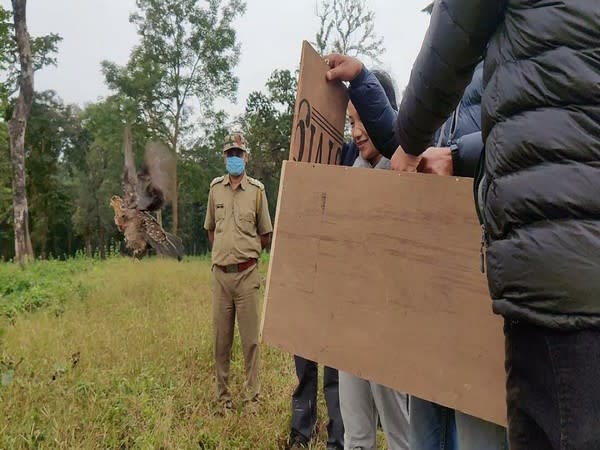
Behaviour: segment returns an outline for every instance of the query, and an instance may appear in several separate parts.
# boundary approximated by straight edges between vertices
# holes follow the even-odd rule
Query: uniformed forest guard
[[[261,182],[246,175],[245,168],[250,153],[241,133],[235,131],[224,139],[224,159],[228,174],[214,179],[211,183],[204,227],[207,231],[212,247],[214,349],[219,412],[226,413],[232,409],[232,401],[228,385],[230,362],[236,312],[245,363],[245,404],[250,404],[252,409],[257,409],[259,392],[259,349],[258,344],[260,320],[259,305],[260,278],[257,263],[262,250],[269,244],[272,228],[264,186]]]

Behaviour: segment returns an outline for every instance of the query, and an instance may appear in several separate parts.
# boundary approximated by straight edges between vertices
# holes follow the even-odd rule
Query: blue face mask
[[[241,175],[244,171],[245,167],[245,160],[241,157],[233,156],[229,156],[226,160],[226,168],[229,174],[234,175],[232,176],[237,176]]]

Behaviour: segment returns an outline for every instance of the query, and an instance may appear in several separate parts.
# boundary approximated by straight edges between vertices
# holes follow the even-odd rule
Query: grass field
[[[78,259],[65,262],[36,262],[24,270],[12,264],[0,264],[0,449],[282,449],[287,437],[290,411],[290,397],[296,383],[291,356],[263,345],[261,366],[262,402],[257,417],[246,414],[240,405],[233,415],[222,418],[215,415],[211,315],[210,264],[206,259],[189,259],[181,263],[153,258],[137,262],[115,256],[105,261]],[[243,364],[239,341],[236,335],[231,384],[234,397],[239,399],[243,380]],[[320,436],[313,448],[324,448],[325,415],[320,404]],[[261,271],[266,271],[266,263],[261,263]]]

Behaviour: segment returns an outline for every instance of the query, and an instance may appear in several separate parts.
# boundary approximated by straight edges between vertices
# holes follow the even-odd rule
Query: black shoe
[[[308,448],[309,444],[309,441],[301,435],[297,433],[292,433],[291,437],[290,435],[289,445],[286,450],[299,450],[303,449]]]

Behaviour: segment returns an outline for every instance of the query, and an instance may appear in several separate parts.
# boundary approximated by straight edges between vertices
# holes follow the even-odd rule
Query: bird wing
[[[141,210],[156,211],[173,200],[175,189],[175,179],[176,161],[174,155],[166,146],[159,142],[150,142],[146,145],[143,166],[138,174],[137,191],[136,189],[137,201],[137,208]]]
[[[182,240],[178,237],[165,231],[149,213],[145,212],[139,212],[140,216],[141,230],[144,234],[145,239],[154,249],[160,255],[174,258],[178,260],[182,259],[184,255],[184,249]]]

